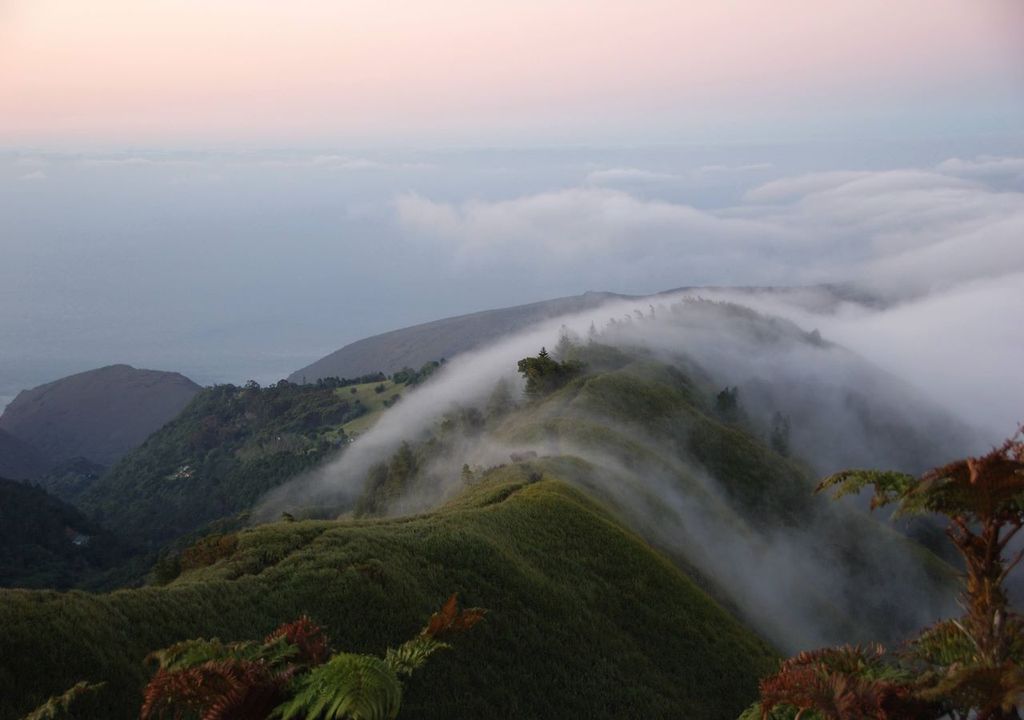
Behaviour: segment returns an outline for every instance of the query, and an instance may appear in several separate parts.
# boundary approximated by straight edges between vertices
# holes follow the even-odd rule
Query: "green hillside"
[[[348,442],[341,426],[371,411],[358,398],[339,389],[320,386],[300,386],[284,383],[269,387],[224,385],[202,390],[178,417],[158,431],[97,480],[93,481],[75,503],[117,534],[146,549],[155,549],[167,542],[190,533],[212,521],[243,511],[267,490],[312,467]]]
[[[331,379],[312,385],[296,385],[283,381],[269,387],[224,385],[203,389],[181,413],[103,475],[82,478],[82,468],[60,468],[43,482],[138,548],[151,551],[202,529],[210,523],[246,511],[265,492],[320,464],[326,458],[344,449],[356,437],[370,428],[382,414],[439,366],[430,362],[418,371],[403,369],[387,380],[380,374],[352,380]]]
[[[755,698],[757,678],[774,668],[775,653],[841,642],[898,641],[952,608],[952,569],[921,545],[854,508],[813,496],[814,474],[790,452],[783,432],[758,423],[719,367],[713,373],[685,353],[601,344],[597,338],[586,343],[563,341],[555,352],[522,359],[526,393],[505,382],[471,393],[456,369],[442,373],[428,394],[406,399],[405,372],[372,383],[219,387],[201,392],[185,412],[85,490],[82,502],[113,528],[148,548],[178,542],[154,569],[152,586],[103,594],[5,591],[0,595],[0,657],[20,660],[0,664],[0,688],[21,688],[0,696],[0,718],[11,717],[80,680],[108,682],[91,717],[133,717],[148,673],[141,662],[148,652],[186,638],[254,639],[305,612],[324,625],[339,649],[376,653],[408,637],[443,599],[457,591],[466,605],[489,608],[488,619],[408,683],[403,718],[496,717],[734,718]],[[254,508],[253,516],[299,518],[226,533],[237,524],[213,521]],[[303,474],[340,448],[347,448],[329,473]],[[371,425],[384,412],[399,414],[373,438]],[[209,532],[221,528],[180,551],[183,535]],[[367,434],[368,443],[348,443],[355,434]],[[291,480],[285,492],[261,495]],[[806,342],[798,331],[783,341]],[[438,366],[415,373],[417,383]]]
[[[628,718],[732,718],[755,697],[757,677],[774,667],[774,653],[673,565],[586,496],[546,471],[514,464],[489,472],[454,502],[431,514],[392,520],[282,522],[254,528],[223,544],[227,557],[188,572],[169,585],[104,594],[4,591],[0,595],[0,657],[20,659],[0,666],[0,718],[13,718],[46,697],[82,679],[108,681],[95,717],[134,718],[146,674],[141,661],[149,651],[187,637],[258,638],[283,621],[305,612],[324,625],[340,648],[376,652],[418,630],[427,614],[454,590],[467,604],[489,608],[487,619],[408,683],[401,717],[424,719],[462,717],[515,718],[613,717]]]
[[[714,594],[787,650],[826,642],[857,642],[879,637],[894,642],[953,607],[953,570],[928,550],[888,528],[877,519],[813,496],[815,481],[804,465],[774,449],[766,431],[717,403],[718,389],[705,372],[681,355],[670,363],[637,349],[625,351],[590,343],[573,348],[568,357],[585,368],[556,389],[499,412],[470,408],[451,411],[420,442],[403,444],[388,460],[372,468],[356,511],[369,517],[403,514],[431,507],[493,465],[528,453],[537,467],[558,467],[559,476],[613,506],[623,521],[669,555]],[[768,570],[775,565],[788,578]]]

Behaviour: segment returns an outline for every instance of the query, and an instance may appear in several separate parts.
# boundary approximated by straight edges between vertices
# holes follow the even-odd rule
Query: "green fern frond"
[[[230,661],[259,661],[271,668],[277,668],[292,662],[299,653],[299,649],[282,636],[271,639],[264,643],[248,642],[223,643],[218,638],[208,639],[195,639],[176,643],[164,649],[153,652],[146,658],[150,662],[155,662],[159,668],[170,671],[192,668],[209,662]]]
[[[382,660],[373,656],[338,653],[326,663],[314,669],[297,682],[294,698],[275,709],[275,715],[283,720],[298,718],[310,720],[391,720],[396,717],[401,703],[402,687],[395,672]]]
[[[420,635],[404,643],[397,648],[389,648],[384,659],[385,664],[398,676],[410,676],[416,670],[421,667],[432,654],[438,650],[451,648],[448,644],[425,635]]]
[[[910,489],[918,482],[912,475],[889,471],[865,470],[847,470],[827,477],[817,486],[815,493],[832,489],[832,495],[836,499],[849,495],[857,494],[867,487],[873,487],[874,491],[871,501],[871,508],[874,509],[894,503],[901,503],[896,515],[919,511],[919,509],[907,506],[904,501]]]
[[[172,671],[196,666],[206,662],[224,659],[230,652],[230,645],[222,642],[217,638],[208,639],[198,638],[175,643],[163,649],[152,652],[146,658],[147,662],[155,663],[158,667],[168,671]]]
[[[265,642],[257,648],[257,655],[254,659],[260,660],[272,668],[280,668],[289,665],[298,660],[301,653],[299,648],[284,636],[278,636]]]
[[[798,709],[791,706],[778,706],[774,707],[769,711],[764,711],[760,703],[754,703],[745,710],[736,720],[796,720],[799,713],[799,720],[822,720],[819,714],[812,711],[805,710],[801,713]]]
[[[107,683],[97,683],[93,684],[83,681],[76,684],[60,695],[50,697],[47,701],[25,716],[22,720],[60,720],[73,717],[70,711],[73,704],[84,695],[97,691],[104,687]]]

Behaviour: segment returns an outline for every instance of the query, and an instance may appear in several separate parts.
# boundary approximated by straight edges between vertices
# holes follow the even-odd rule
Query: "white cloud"
[[[952,158],[937,164],[936,169],[940,172],[965,177],[1024,177],[1024,157],[1012,157],[983,155],[971,160]]]
[[[763,172],[768,171],[774,168],[773,163],[757,163],[755,164],[731,165],[716,164],[706,165],[699,168],[696,172],[697,175],[706,176],[716,176]]]
[[[651,171],[632,167],[618,167],[592,171],[585,177],[585,184],[601,186],[612,185],[646,184],[668,182],[678,180],[679,176],[674,174]]]
[[[201,161],[194,159],[179,158],[156,155],[131,155],[127,156],[108,156],[104,157],[90,156],[82,158],[81,165],[96,167],[136,167],[159,166],[194,166],[203,165]]]
[[[735,165],[717,164],[704,165],[696,169],[680,173],[663,172],[634,167],[614,167],[595,170],[587,174],[583,184],[590,186],[646,186],[664,184],[681,184],[704,183],[710,180],[717,182],[730,181],[738,177],[770,171],[774,166],[770,163],[756,163]]]
[[[434,167],[428,163],[410,162],[393,162],[362,157],[337,154],[320,154],[309,156],[280,157],[261,160],[257,164],[267,167],[324,168],[358,171],[365,170],[414,170],[429,169]]]
[[[43,181],[47,179],[47,174],[41,170],[37,170],[21,176],[20,179],[25,182],[39,182]]]
[[[576,188],[496,202],[474,201],[457,205],[435,202],[415,194],[403,195],[396,201],[401,224],[432,242],[439,243],[444,256],[453,256],[459,269],[493,266],[514,266],[545,274],[590,278],[604,287],[618,287],[627,281],[652,283],[652,289],[678,284],[679,277],[734,277],[751,281],[769,265],[776,267],[776,280],[781,269],[775,260],[766,260],[752,273],[747,258],[780,256],[795,240],[784,228],[743,217],[723,217],[686,205],[642,199],[621,191],[601,188]]]
[[[842,185],[856,179],[869,176],[868,172],[836,171],[828,172],[814,173],[793,177],[787,177],[764,184],[748,192],[744,198],[748,203],[775,203],[798,199],[812,192],[828,189]]]
[[[418,195],[403,195],[396,201],[400,222],[415,235],[438,244],[461,268],[514,266],[545,274],[582,274],[607,287],[621,286],[622,280],[649,277],[652,283],[787,285],[825,281],[856,281],[890,298],[911,297],[984,278],[1024,271],[1024,193],[999,191],[981,182],[930,171],[912,169],[881,172],[830,172],[780,179],[751,190],[742,205],[716,210],[701,210],[685,204],[645,199],[621,190],[589,186],[496,201],[473,201],[457,204],[435,202]]]

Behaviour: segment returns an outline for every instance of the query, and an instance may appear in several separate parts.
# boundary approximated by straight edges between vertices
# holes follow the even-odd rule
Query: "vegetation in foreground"
[[[948,518],[947,534],[964,561],[965,575],[961,599],[964,615],[927,628],[897,653],[887,653],[882,646],[829,648],[803,653],[782,663],[778,672],[760,682],[761,702],[748,710],[741,718],[855,720],[911,720],[917,718],[974,718],[978,720],[1011,720],[1024,705],[1024,617],[1010,610],[1004,582],[1024,557],[1024,549],[1007,558],[1006,550],[1024,524],[1024,430],[985,456],[966,458],[934,469],[917,478],[901,473],[870,471],[846,471],[823,480],[818,490],[834,489],[837,498],[873,487],[872,508],[895,504],[898,514],[934,513]]]
[[[452,596],[419,633],[396,648],[389,648],[382,659],[373,655],[331,651],[325,631],[304,616],[275,630],[262,641],[225,644],[216,639],[183,641],[149,656],[160,665],[147,686],[140,720],[194,715],[208,720],[264,720],[271,717],[286,720],[389,720],[398,716],[402,695],[402,679],[412,676],[437,651],[450,648],[441,638],[470,629],[482,619],[485,611],[477,607],[458,611],[456,594]]]
[[[109,683],[91,701],[94,712],[83,717],[112,719],[136,717],[148,675],[142,661],[151,652],[191,637],[261,639],[286,618],[307,614],[321,622],[338,644],[352,652],[379,655],[415,633],[424,614],[455,589],[469,604],[489,608],[488,620],[460,639],[459,652],[440,654],[404,684],[402,715],[426,720],[456,717],[533,718],[595,717],[716,719],[736,716],[756,693],[757,679],[772,669],[776,653],[676,568],[584,494],[560,482],[545,463],[495,468],[446,507],[427,515],[389,520],[279,522],[238,533],[236,547],[211,565],[195,567],[168,585],[101,593],[0,590],[0,658],[20,658],[18,663],[0,663],[0,687],[19,690],[0,693],[0,719],[16,718],[78,681]]]

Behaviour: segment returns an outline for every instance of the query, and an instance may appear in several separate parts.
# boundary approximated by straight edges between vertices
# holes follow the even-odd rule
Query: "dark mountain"
[[[17,480],[23,480],[37,477],[45,472],[47,464],[36,449],[0,428],[0,477],[5,477]]]
[[[126,365],[115,365],[77,374],[19,393],[0,417],[0,428],[37,449],[49,467],[76,457],[83,457],[93,462],[109,466],[180,412],[201,388],[189,379],[177,373],[136,369]]]
[[[453,357],[541,321],[566,314],[588,310],[610,300],[627,296],[603,292],[588,292],[583,295],[561,298],[506,308],[483,311],[434,321],[377,335],[354,342],[293,373],[288,380],[297,383],[313,382],[324,377],[355,377],[378,371],[390,374],[405,367],[418,368],[430,361]]]
[[[125,557],[122,547],[112,536],[73,507],[53,497],[40,488],[22,482],[0,479],[0,587],[68,588],[77,585],[114,565]]]

